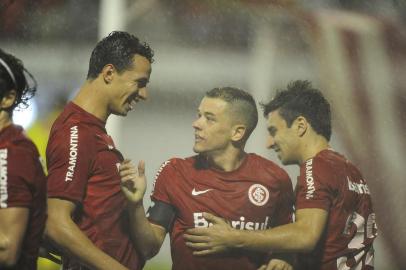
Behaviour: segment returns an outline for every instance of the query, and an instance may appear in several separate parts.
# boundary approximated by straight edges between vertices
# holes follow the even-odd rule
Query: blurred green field
[[[172,265],[163,263],[155,262],[147,262],[143,270],[170,270]]]

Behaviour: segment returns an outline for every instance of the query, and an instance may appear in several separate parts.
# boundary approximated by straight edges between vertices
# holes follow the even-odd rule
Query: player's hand
[[[145,165],[145,161],[140,161],[137,168],[130,162],[132,161],[125,159],[121,164],[119,168],[119,172],[121,179],[121,188],[126,197],[130,202],[135,204],[142,203],[146,188]]]
[[[267,265],[263,265],[257,270],[293,270],[293,266],[289,263],[283,260],[277,259],[271,259]]]
[[[208,213],[203,213],[203,217],[210,223],[212,223],[212,225],[206,228],[198,228],[188,229],[184,235],[184,238],[187,246],[193,249],[193,255],[202,256],[218,253],[224,252],[228,250],[232,247],[232,241],[236,232],[224,219],[220,218]]]

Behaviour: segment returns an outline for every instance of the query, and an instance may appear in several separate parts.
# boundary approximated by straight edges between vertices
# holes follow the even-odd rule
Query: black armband
[[[169,231],[171,227],[175,217],[176,212],[175,208],[171,205],[167,203],[160,201],[153,201],[151,206],[148,208],[147,213],[147,217],[151,222],[161,226],[165,228],[167,232],[168,231]]]

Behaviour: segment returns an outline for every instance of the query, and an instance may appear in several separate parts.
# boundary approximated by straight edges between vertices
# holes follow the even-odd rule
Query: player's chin
[[[131,110],[131,108],[127,106],[125,106],[121,108],[116,110],[116,111],[112,113],[119,116],[127,116],[127,115]]]
[[[279,157],[280,160],[283,165],[289,165],[296,164],[296,162],[292,160],[281,157]]]
[[[203,148],[196,143],[195,144],[193,147],[193,150],[194,152],[199,154],[205,152]]]

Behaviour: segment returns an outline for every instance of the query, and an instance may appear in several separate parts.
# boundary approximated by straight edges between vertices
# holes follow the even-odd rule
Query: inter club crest
[[[268,189],[264,186],[260,184],[254,184],[249,188],[248,193],[249,200],[255,205],[260,206],[262,206],[266,204],[269,198],[269,193]]]

